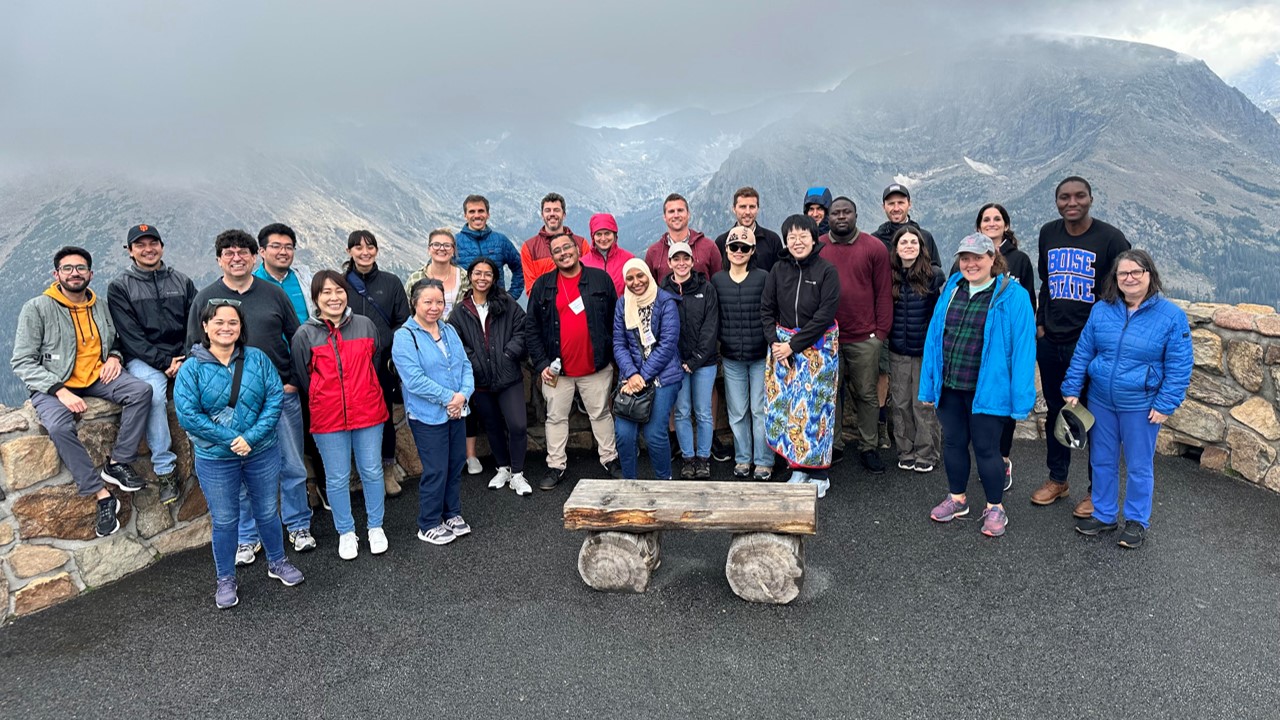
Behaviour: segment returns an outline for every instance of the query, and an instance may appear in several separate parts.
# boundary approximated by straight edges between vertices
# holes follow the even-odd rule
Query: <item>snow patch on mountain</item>
[[[992,166],[972,159],[966,156],[962,156],[966,164],[975,171],[983,175],[994,176],[999,174],[996,168],[992,167]]]

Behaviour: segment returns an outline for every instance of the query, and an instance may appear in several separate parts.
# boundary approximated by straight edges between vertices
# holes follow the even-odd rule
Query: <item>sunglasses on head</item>
[[[208,301],[208,305],[213,307],[226,306],[238,307],[242,304],[240,300],[225,298],[210,298]]]

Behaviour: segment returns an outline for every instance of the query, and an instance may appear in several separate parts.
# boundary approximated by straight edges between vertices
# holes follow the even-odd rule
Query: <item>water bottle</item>
[[[552,388],[556,387],[558,381],[558,377],[561,373],[563,367],[561,358],[555,358],[549,367],[553,374],[552,379],[547,384]]]

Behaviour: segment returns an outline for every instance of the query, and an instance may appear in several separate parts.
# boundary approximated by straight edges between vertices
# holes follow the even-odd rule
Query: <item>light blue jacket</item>
[[[406,414],[411,418],[428,425],[441,425],[449,420],[445,407],[458,391],[469,399],[474,391],[473,371],[464,346],[456,330],[444,321],[437,323],[447,351],[442,353],[435,339],[411,316],[393,335],[392,358],[402,384]]]
[[[230,449],[230,443],[239,435],[251,446],[250,457],[277,444],[276,428],[283,398],[283,385],[274,364],[262,351],[252,347],[244,347],[245,359],[238,399],[230,419],[220,422],[213,419],[226,407],[230,397],[236,353],[230,365],[224,365],[202,345],[198,344],[191,347],[190,359],[183,363],[176,376],[173,394],[176,413],[180,424],[192,438],[197,457],[215,460],[242,459]]]
[[[1087,399],[1088,406],[1100,405],[1115,412],[1147,411],[1154,409],[1165,415],[1172,414],[1184,400],[1193,369],[1193,356],[1189,324],[1184,311],[1157,293],[1142,302],[1131,317],[1123,300],[1096,302],[1080,336],[1062,386],[1063,397],[1079,397],[1087,374],[1090,383]]]
[[[984,327],[982,355],[972,413],[1025,419],[1034,407],[1036,395],[1034,384],[1036,356],[1034,315],[1028,293],[1011,275],[996,277],[992,298]],[[958,272],[952,275],[943,289],[929,325],[924,347],[918,401],[936,403],[941,395],[943,371],[943,333],[948,309],[963,275]]]

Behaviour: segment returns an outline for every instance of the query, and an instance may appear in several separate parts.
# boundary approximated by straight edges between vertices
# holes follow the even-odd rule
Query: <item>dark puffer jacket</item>
[[[936,267],[931,279],[929,292],[925,297],[918,294],[914,286],[905,280],[905,269],[897,269],[893,284],[899,288],[899,298],[894,301],[893,314],[893,323],[889,337],[889,349],[896,354],[917,357],[922,356],[929,325],[941,290],[947,278]]]
[[[840,297],[841,285],[838,272],[832,264],[818,255],[824,246],[816,244],[808,256],[797,261],[788,254],[776,264],[767,278],[761,304],[763,336],[770,343],[778,341],[777,328],[798,329],[788,342],[793,353],[800,353],[809,348],[822,337],[834,322]]]
[[[492,293],[488,298],[488,313],[483,325],[470,290],[454,308],[447,322],[458,331],[471,363],[476,389],[497,392],[523,381],[522,362],[526,354],[524,337],[526,314],[508,292]]]
[[[719,333],[719,304],[716,290],[703,273],[695,270],[685,283],[677,283],[673,274],[667,276],[661,287],[682,300],[678,305],[681,331],[679,345],[679,351],[683,364],[688,365],[690,372],[708,365],[714,365],[718,360],[717,348]]]
[[[721,355],[728,360],[749,362],[764,359],[769,347],[760,331],[761,313],[761,300],[768,275],[766,271],[757,268],[749,271],[743,282],[734,282],[728,270],[716,274],[712,279],[712,285],[716,288],[720,319],[719,334]]]

